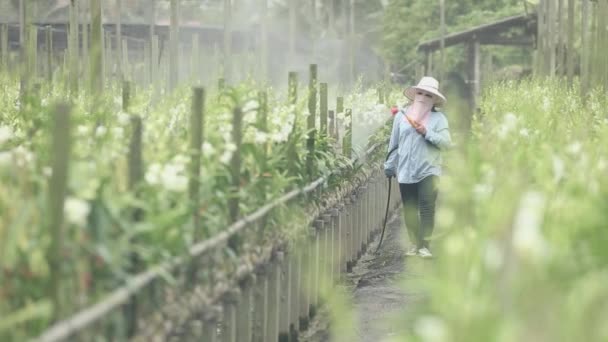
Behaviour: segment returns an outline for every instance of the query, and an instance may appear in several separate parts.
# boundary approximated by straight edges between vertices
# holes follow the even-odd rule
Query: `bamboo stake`
[[[350,13],[349,20],[349,32],[350,42],[349,65],[350,85],[353,86],[356,80],[355,79],[355,37],[355,0],[350,0],[349,13]]]
[[[27,0],[20,0],[19,5],[19,25],[20,33],[19,31],[20,53],[20,96],[22,100],[26,97],[30,75],[30,71],[29,49],[28,39],[30,35],[29,20],[29,6],[26,5]]]
[[[279,265],[283,258],[282,252],[278,252],[276,256],[276,260],[272,262],[270,266],[268,290],[268,314],[267,329],[268,337],[267,341],[277,341],[279,334],[279,312],[281,293],[281,281]]]
[[[1,55],[0,68],[8,74],[9,58],[10,56],[8,48],[8,25],[3,23],[0,27],[0,48],[2,53]]]
[[[90,73],[88,61],[90,57],[89,54],[89,21],[87,4],[87,0],[80,0],[79,5],[79,19],[82,23],[81,28],[82,26],[82,44],[81,49],[82,53],[81,55],[83,63],[82,64],[84,79],[87,84],[90,84]]]
[[[312,181],[314,170],[315,137],[316,136],[315,123],[316,119],[317,97],[317,64],[311,64],[310,67],[309,90],[308,97],[308,104],[309,114],[307,122],[307,129],[308,133],[307,144],[307,149],[308,153],[306,162],[308,179]]]
[[[574,75],[574,69],[575,51],[574,46],[575,24],[575,0],[568,0],[568,28],[567,45],[568,45],[566,53],[567,74],[568,84],[572,86]]]
[[[253,329],[252,324],[252,318],[251,314],[253,306],[252,296],[253,292],[253,281],[252,277],[248,277],[242,281],[240,285],[241,294],[238,306],[238,310],[236,320],[236,341],[241,342],[251,342]]]
[[[441,61],[440,66],[438,72],[439,79],[442,84],[444,80],[445,66],[446,62],[445,55],[445,37],[446,33],[445,18],[445,0],[440,0],[440,32],[441,30],[440,37],[440,57]]]
[[[78,91],[78,83],[79,79],[78,74],[79,64],[80,66],[78,55],[79,48],[78,25],[78,0],[70,0],[69,19],[69,38],[68,47],[69,61],[68,65],[69,71],[69,90],[74,97]]]
[[[346,109],[345,116],[345,134],[343,140],[343,155],[344,155],[350,159],[352,158],[352,110],[350,109]]]
[[[122,4],[122,0],[116,0],[116,7],[117,13],[115,45],[116,45],[116,60],[118,64],[118,76],[120,80],[124,80],[124,71],[123,51],[122,28],[122,13],[123,9]]]
[[[91,0],[91,41],[90,64],[90,71],[91,91],[97,95],[101,95],[104,86],[103,63],[103,40],[102,17],[101,0]]]
[[[297,111],[296,106],[298,98],[298,74],[295,72],[289,72],[288,77],[288,102],[294,113],[294,121],[290,135],[290,141],[297,129]],[[288,166],[288,170],[291,175],[296,175],[298,171],[296,165],[296,160],[298,159],[297,150],[296,146],[293,143],[289,145],[289,149],[287,158]]]
[[[47,54],[46,57],[46,78],[49,85],[52,86],[53,82],[53,62],[52,58],[53,54],[53,39],[52,34],[53,34],[51,26],[47,26],[45,30],[45,45]]]
[[[175,89],[179,80],[178,78],[179,70],[178,62],[179,34],[179,0],[171,0],[170,5],[171,16],[170,17],[170,22],[169,57],[169,90],[171,91]]]
[[[337,97],[336,102],[336,117],[338,117],[340,115],[344,115],[344,98],[342,97]],[[336,125],[336,130],[335,134],[336,140],[339,140],[339,125],[337,120]]]
[[[292,271],[289,259],[292,257],[290,256],[283,260],[280,266],[281,290],[279,314],[279,333],[278,342],[287,342],[289,338],[289,333],[291,305],[291,299],[292,295],[291,290],[291,273]]]
[[[194,241],[198,242],[202,240],[206,232],[203,231],[201,226],[200,203],[200,183],[201,161],[203,139],[204,125],[203,117],[204,109],[204,88],[197,87],[193,89],[192,113],[190,122],[191,130],[190,140],[191,158],[189,184],[189,196],[193,209],[192,213],[193,217]]]
[[[268,312],[268,304],[267,306],[269,292],[268,291],[268,272],[266,266],[261,266],[256,271],[256,284],[254,292],[254,313],[253,317],[254,321],[253,330],[253,342],[264,342],[268,340],[267,330]]]
[[[590,0],[583,0],[582,6],[581,31],[582,36],[581,63],[580,67],[581,69],[581,97],[586,98],[589,88],[590,79],[589,74],[589,53],[590,49],[589,28],[590,6]]]
[[[238,107],[233,110],[232,130],[234,143],[236,147],[231,160],[231,180],[233,196],[229,201],[229,214],[230,222],[233,223],[237,221],[239,214],[239,201],[238,194],[240,186],[241,166],[241,156],[242,134],[242,117],[243,117],[241,108]]]
[[[52,147],[52,173],[49,186],[49,206],[50,229],[52,238],[49,250],[49,261],[51,273],[51,289],[53,305],[53,320],[57,321],[62,318],[67,310],[62,292],[62,282],[65,278],[64,269],[65,261],[63,253],[63,227],[64,205],[67,189],[67,183],[69,172],[69,163],[71,147],[71,108],[66,104],[58,104],[54,110],[54,123]]]

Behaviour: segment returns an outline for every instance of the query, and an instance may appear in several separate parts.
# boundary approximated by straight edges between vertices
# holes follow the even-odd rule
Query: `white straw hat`
[[[439,83],[434,77],[425,76],[419,81],[418,85],[410,87],[404,90],[404,95],[409,99],[413,101],[417,90],[422,90],[435,95],[433,98],[435,105],[440,105],[444,104],[447,100],[445,96],[438,91]]]

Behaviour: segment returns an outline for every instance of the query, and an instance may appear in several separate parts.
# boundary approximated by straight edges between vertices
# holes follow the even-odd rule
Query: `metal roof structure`
[[[533,45],[537,30],[536,21],[537,17],[536,13],[528,13],[509,17],[490,23],[477,26],[464,31],[450,34],[444,37],[444,43],[446,47],[473,41],[477,41],[483,45]],[[432,52],[440,49],[441,42],[441,38],[437,38],[420,43],[417,49],[422,52]],[[523,33],[513,37],[503,35],[516,28],[523,28]]]

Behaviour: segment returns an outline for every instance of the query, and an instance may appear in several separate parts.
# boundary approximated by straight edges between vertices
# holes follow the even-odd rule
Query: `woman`
[[[411,242],[415,244],[405,254],[409,256],[418,255],[425,258],[432,257],[428,239],[431,235],[434,227],[435,205],[438,192],[437,186],[438,178],[442,172],[441,150],[449,148],[451,144],[448,122],[444,114],[437,110],[435,106],[440,106],[446,102],[446,98],[438,91],[438,81],[431,77],[423,77],[417,85],[407,88],[403,94],[410,100],[410,104],[395,115],[389,146],[389,156],[385,164],[385,173],[387,177],[396,177],[398,181],[403,205],[405,222]]]

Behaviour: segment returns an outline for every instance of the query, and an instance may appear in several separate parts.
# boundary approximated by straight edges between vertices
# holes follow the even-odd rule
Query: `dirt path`
[[[378,254],[374,253],[378,242],[379,236],[373,242],[354,268],[352,273],[348,274],[344,286],[348,287],[352,296],[352,302],[356,312],[357,323],[355,328],[360,342],[379,342],[395,334],[396,328],[391,321],[392,315],[402,312],[415,302],[422,299],[422,295],[410,292],[406,293],[402,286],[404,278],[408,279],[417,276],[407,270],[403,236],[406,232],[399,216],[395,214],[387,226],[386,233],[382,248]],[[322,312],[313,323],[310,330],[301,336],[300,341],[313,342],[331,342],[326,312]]]

